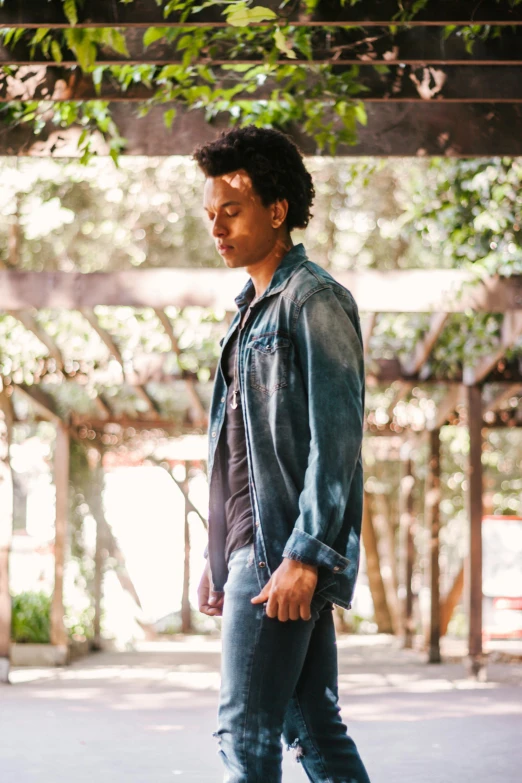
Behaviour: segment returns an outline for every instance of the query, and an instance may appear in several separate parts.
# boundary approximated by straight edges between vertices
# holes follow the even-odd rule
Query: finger
[[[288,621],[289,617],[289,608],[288,601],[284,601],[279,603],[278,608],[278,617],[279,621],[284,622]]]
[[[203,604],[200,610],[203,613],[210,616],[219,616],[223,613],[221,607],[211,606],[207,604]]]
[[[266,611],[267,616],[271,618],[276,618],[278,615],[278,603],[277,599],[273,593],[271,593],[268,600]]]
[[[300,606],[300,615],[303,620],[310,620],[311,618],[311,613],[310,604],[308,603],[301,603]]]
[[[251,599],[252,604],[253,603],[261,603],[265,601],[269,598],[270,591],[269,582],[261,591],[258,595]]]
[[[298,603],[292,602],[289,606],[289,619],[292,620],[296,620],[300,619],[300,608]]]

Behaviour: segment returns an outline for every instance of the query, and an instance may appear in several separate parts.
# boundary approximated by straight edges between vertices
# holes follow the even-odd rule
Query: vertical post
[[[55,564],[55,576],[51,610],[51,627],[50,632],[51,644],[63,647],[63,656],[65,660],[67,652],[68,638],[64,622],[63,588],[64,578],[65,552],[67,540],[68,516],[69,457],[69,433],[65,424],[57,424],[54,467],[56,498],[55,544],[54,548]]]
[[[482,528],[483,506],[482,449],[482,395],[480,386],[468,386],[467,391],[467,408],[469,435],[468,492],[469,534],[469,556],[467,560],[467,598],[469,627],[468,650],[468,671],[473,676],[485,676],[485,664],[482,647],[482,604],[483,600],[482,581]]]
[[[13,486],[9,455],[13,420],[11,403],[10,399],[2,388],[0,379],[0,683],[9,681],[11,625],[11,599],[9,589],[9,558],[12,534],[13,514]]]
[[[440,584],[439,553],[440,545],[439,541],[440,521],[440,428],[430,430],[430,450],[428,480],[428,491],[426,499],[426,511],[430,526],[430,634],[428,656],[428,663],[441,663],[440,646]]]
[[[93,600],[94,607],[93,630],[93,649],[97,650],[101,650],[101,607],[103,579],[104,551],[105,547],[104,538],[104,529],[103,520],[96,516],[96,543],[94,561]]]
[[[402,625],[403,647],[407,649],[412,648],[413,640],[413,597],[412,582],[414,562],[413,515],[413,490],[414,484],[413,467],[409,444],[405,444],[407,455],[403,462],[403,473],[400,484],[400,510],[402,577],[404,593],[402,599]]]
[[[393,624],[387,601],[385,589],[381,571],[377,537],[373,519],[372,496],[364,490],[363,507],[362,532],[363,544],[366,556],[367,575],[374,607],[374,617],[379,633],[393,633]]]
[[[93,621],[93,641],[92,648],[99,651],[102,647],[101,622],[101,606],[103,593],[104,566],[107,553],[106,530],[106,524],[104,516],[103,500],[104,477],[102,456],[96,448],[88,449],[87,456],[90,469],[90,484],[91,484],[88,502],[96,522],[96,542],[94,558],[93,601],[94,614]]]
[[[181,629],[183,633],[190,633],[192,630],[192,625],[191,608],[189,599],[190,577],[190,532],[188,516],[189,508],[187,500],[189,491],[188,472],[190,463],[185,461],[185,478],[183,482],[183,491],[185,496],[184,503],[184,560],[183,583],[181,610]]]

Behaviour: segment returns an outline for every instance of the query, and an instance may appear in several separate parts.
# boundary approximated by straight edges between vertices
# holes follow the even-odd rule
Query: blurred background
[[[10,589],[13,600],[13,642],[48,642],[54,578],[56,420],[70,423],[63,599],[69,644],[91,648],[109,642],[125,650],[137,642],[185,633],[218,634],[220,621],[198,613],[196,590],[204,564],[203,551],[207,539],[206,418],[219,347],[232,313],[217,309],[171,306],[164,309],[96,306],[92,311],[47,309],[0,313],[0,378],[12,406],[11,463],[14,494],[14,531],[10,563]],[[306,231],[294,233],[294,242],[303,242],[310,258],[336,275],[350,270],[459,269],[481,276],[522,274],[522,159],[323,158],[306,158],[316,187],[314,217]],[[0,158],[0,267],[5,270],[84,273],[172,267],[187,269],[223,267],[204,225],[201,202],[203,178],[190,158],[153,158],[91,159],[87,165],[68,160]],[[426,381],[407,384],[368,380],[365,442],[365,550],[352,611],[335,610],[339,633],[401,633],[400,606],[406,595],[401,519],[407,513],[414,543],[412,631],[424,644],[429,628],[430,526],[425,510],[430,443],[423,436],[449,392],[440,380],[459,376],[465,362],[490,355],[501,339],[503,315],[468,311],[449,315],[429,355]],[[503,427],[483,429],[484,513],[489,516],[484,561],[485,640],[522,636],[522,438],[519,389],[514,384],[494,410]],[[463,565],[468,554],[467,472],[469,445],[465,406],[458,402],[441,431],[440,569],[442,594],[450,614],[443,622],[448,637],[465,640],[468,629],[463,597]],[[408,358],[429,326],[429,314],[379,313],[368,331],[369,313],[362,313],[370,375],[374,362]],[[517,339],[506,353],[507,362],[520,363],[522,340]],[[484,388],[486,406],[506,389],[492,382]]]

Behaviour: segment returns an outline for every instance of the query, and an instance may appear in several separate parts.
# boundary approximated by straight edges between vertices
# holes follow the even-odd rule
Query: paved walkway
[[[175,781],[222,783],[222,769],[214,732],[219,678],[219,640],[192,636],[181,641],[141,645],[137,651],[96,653],[64,669],[13,669],[11,686],[0,686],[0,780],[4,783],[160,783]],[[417,652],[399,650],[393,639],[378,637],[339,637],[340,691],[343,717],[358,745],[373,783],[517,783],[521,780],[522,756],[522,664],[497,662],[489,665],[487,682],[466,680],[461,660],[428,667]],[[307,777],[290,752],[284,752],[284,783],[305,783]]]

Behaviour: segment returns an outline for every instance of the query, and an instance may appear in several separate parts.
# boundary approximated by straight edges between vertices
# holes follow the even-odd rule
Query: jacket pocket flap
[[[270,354],[282,348],[289,347],[291,343],[290,338],[277,335],[272,334],[264,336],[260,336],[254,339],[250,344],[251,348],[266,354]]]

